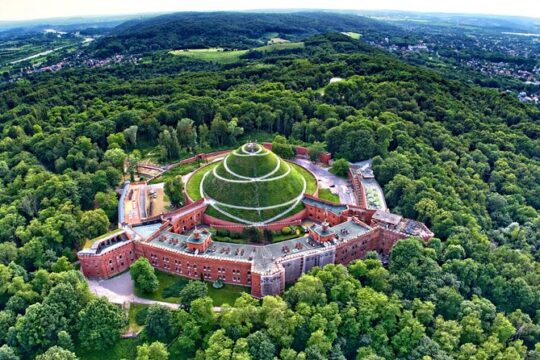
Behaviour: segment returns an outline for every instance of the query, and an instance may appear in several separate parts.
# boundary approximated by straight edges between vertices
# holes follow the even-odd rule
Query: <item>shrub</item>
[[[282,227],[281,233],[284,235],[289,235],[293,232],[292,231],[291,227],[287,226],[283,228]]]
[[[148,307],[143,307],[135,316],[135,322],[139,325],[141,326],[145,324],[148,312]]]

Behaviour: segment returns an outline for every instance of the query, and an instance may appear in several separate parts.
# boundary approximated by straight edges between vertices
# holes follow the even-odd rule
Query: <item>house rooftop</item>
[[[398,225],[402,219],[403,217],[399,215],[394,214],[384,211],[378,210],[373,214],[372,219],[382,222],[394,225]]]

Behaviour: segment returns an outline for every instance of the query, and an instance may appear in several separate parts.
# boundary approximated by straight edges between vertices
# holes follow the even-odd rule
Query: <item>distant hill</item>
[[[356,15],[321,12],[265,13],[218,12],[204,13],[184,12],[159,16],[150,19],[134,20],[128,21],[116,27],[109,35],[94,43],[92,49],[97,55],[108,56],[117,53],[142,53],[162,49],[203,48],[220,47],[234,49],[245,49],[262,45],[271,38],[276,37],[292,40],[298,40],[318,33],[348,31],[359,32],[379,30],[393,26],[378,21]]]

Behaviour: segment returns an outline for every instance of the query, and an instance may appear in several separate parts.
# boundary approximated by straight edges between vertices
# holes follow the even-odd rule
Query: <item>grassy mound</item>
[[[279,216],[276,220],[292,215],[302,209],[302,203],[298,204],[293,210],[287,211],[294,203],[287,204],[300,196],[303,192],[305,182],[305,193],[312,194],[316,191],[316,180],[308,171],[298,165],[286,162],[273,153],[265,149],[260,150],[268,155],[260,156],[240,156],[245,153],[240,149],[230,153],[227,162],[228,169],[242,176],[251,177],[260,177],[273,172],[268,178],[280,177],[272,181],[232,182],[226,180],[244,180],[230,173],[225,166],[223,161],[212,164],[195,172],[187,183],[186,188],[188,195],[194,200],[199,199],[201,182],[206,196],[221,203],[249,207],[262,207],[282,205],[272,209],[259,210],[245,209],[238,209],[217,205],[229,214],[249,222],[261,222]],[[208,214],[225,220],[238,221],[209,206]]]
[[[227,179],[243,180],[227,171],[226,162],[229,170],[242,176],[251,177],[260,177],[269,174],[277,168],[276,172],[269,176],[269,180],[276,177],[284,176],[273,181],[239,182],[229,182],[217,176],[212,172],[208,173],[203,183],[203,187],[207,196],[220,202],[239,206],[258,207],[274,206],[285,203],[294,199],[303,193],[304,183],[302,176],[286,162],[281,160],[274,154],[260,147],[256,150],[262,150],[267,155],[259,156],[242,156],[236,154],[243,154],[241,149],[232,152],[216,169],[217,174]]]
[[[274,170],[278,166],[279,158],[271,152],[263,148],[258,146],[261,150],[260,154],[266,154],[259,156],[241,156],[242,154],[246,155],[240,150],[231,152],[227,159],[227,163],[229,170],[241,176],[250,177],[260,177],[268,174]],[[237,178],[226,171],[224,162],[217,169],[219,175],[228,178]],[[282,163],[281,168],[287,169],[285,168]]]

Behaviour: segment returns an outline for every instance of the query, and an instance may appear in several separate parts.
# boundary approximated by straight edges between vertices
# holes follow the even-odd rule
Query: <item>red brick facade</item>
[[[137,257],[134,250],[134,240],[128,239],[105,248],[97,254],[85,253],[83,251],[78,254],[81,266],[81,270],[88,278],[109,278],[128,269],[131,264]]]
[[[147,258],[154,267],[162,271],[198,280],[214,281],[220,278],[223,282],[238,285],[251,286],[251,262],[234,261],[227,259],[223,259],[211,258],[203,255],[199,255],[180,253],[174,250],[148,243],[138,243],[137,246],[140,247],[141,255]]]

